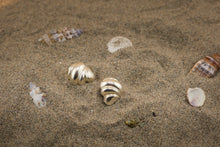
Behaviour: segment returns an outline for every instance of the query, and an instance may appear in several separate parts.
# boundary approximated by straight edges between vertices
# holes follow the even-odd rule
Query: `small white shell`
[[[34,104],[39,108],[46,106],[46,98],[45,100],[46,94],[41,92],[40,88],[36,86],[36,85],[31,82],[30,82],[29,86],[31,87],[29,87],[30,91],[30,95],[33,99]]]
[[[103,102],[107,105],[111,105],[115,103],[120,97],[121,95],[121,91],[122,87],[118,80],[114,78],[106,78],[101,82],[100,86],[101,90],[101,95],[104,97]]]
[[[199,107],[203,105],[205,101],[205,95],[204,91],[200,88],[196,88],[198,87],[194,88],[189,88],[187,92],[187,97],[190,104],[191,105],[195,107]]]
[[[84,65],[84,63],[75,63],[77,64],[72,64],[69,68],[68,70],[68,74],[70,78],[71,79],[72,79],[75,84],[85,84],[86,82],[90,82],[94,81],[95,77],[93,73],[90,68]]]
[[[128,39],[124,37],[120,36],[118,36],[113,38],[108,42],[107,47],[108,47],[108,51],[112,53],[117,51],[117,50],[125,48],[130,47],[132,46],[132,42]]]

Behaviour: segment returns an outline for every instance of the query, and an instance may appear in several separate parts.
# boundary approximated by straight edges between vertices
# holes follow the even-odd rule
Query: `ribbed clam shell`
[[[114,78],[113,78],[109,77],[111,78],[106,78],[102,81],[100,85],[101,91],[101,95],[104,97],[103,100],[106,105],[111,105],[115,103],[120,97],[121,95],[121,91],[122,87],[118,80]]]
[[[69,67],[68,72],[68,74],[70,78],[75,83],[73,84],[78,84],[80,85],[85,84],[85,83],[94,81],[95,76],[94,75],[90,68],[88,67],[83,63],[75,63],[77,64],[73,64]]]
[[[205,77],[209,78],[214,76],[220,67],[220,54],[215,54],[211,56],[206,56],[205,58],[200,60],[195,64],[191,70],[192,71],[197,71],[201,74],[199,75]]]
[[[191,105],[195,107],[199,107],[203,105],[205,101],[205,95],[204,91],[200,88],[196,87],[197,88],[189,88],[187,92],[187,97],[190,104]]]
[[[132,46],[132,42],[128,39],[124,37],[120,36],[119,36],[112,38],[108,43],[107,45],[108,49],[109,52],[113,53],[120,49],[121,49],[125,48],[130,47]]]

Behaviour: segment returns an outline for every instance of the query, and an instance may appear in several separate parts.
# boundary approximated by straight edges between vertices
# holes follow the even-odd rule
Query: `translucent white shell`
[[[121,95],[121,91],[122,87],[118,80],[114,78],[106,78],[101,82],[100,86],[101,90],[101,94],[104,98],[103,97],[103,102],[107,105],[111,105],[115,103],[120,97]]]
[[[128,39],[124,37],[120,36],[119,36],[112,38],[108,43],[107,45],[108,49],[109,52],[113,53],[120,49],[121,49],[125,48],[130,47],[132,46],[132,42]]]
[[[46,98],[45,100],[46,94],[41,92],[40,88],[36,86],[36,85],[31,82],[30,81],[29,87],[30,91],[30,95],[33,99],[34,104],[39,108],[46,106]]]
[[[68,69],[68,74],[70,78],[74,83],[74,84],[78,84],[80,85],[85,84],[85,83],[94,81],[95,77],[93,73],[90,68],[84,65],[84,63],[75,63],[77,64],[72,64]]]
[[[194,88],[189,88],[187,92],[187,97],[190,104],[191,105],[195,107],[199,107],[203,105],[205,101],[205,95],[204,91],[200,88],[196,88],[198,87]]]

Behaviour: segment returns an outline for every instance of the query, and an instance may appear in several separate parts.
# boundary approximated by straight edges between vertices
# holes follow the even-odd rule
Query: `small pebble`
[[[139,122],[140,121],[137,121],[133,119],[131,120],[125,121],[125,124],[130,127],[133,128],[137,126]]]

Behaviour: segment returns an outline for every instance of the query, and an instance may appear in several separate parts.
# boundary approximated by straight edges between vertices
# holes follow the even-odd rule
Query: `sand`
[[[209,79],[201,77],[196,73],[187,74],[197,61],[208,55],[220,53],[220,2],[216,0],[170,0],[166,1],[160,0],[140,0],[136,1],[130,0],[62,0],[22,0],[12,1],[6,3],[3,2],[0,8],[0,104],[0,146],[118,146],[185,146],[214,147],[220,146],[220,72],[213,78]],[[48,46],[38,42],[39,37],[53,29],[65,26],[83,29],[85,33],[78,38]],[[119,101],[111,106],[107,106],[103,103],[99,87],[101,80],[110,76],[117,78],[123,86],[123,95]],[[93,70],[96,77],[94,82],[80,86],[72,85],[66,76],[68,68],[71,63],[83,62]],[[35,106],[29,94],[28,86],[30,82],[35,82],[47,95],[47,106],[39,109]],[[201,87],[205,92],[206,98],[204,106],[197,108],[192,107],[186,100],[187,88]],[[106,43],[116,36],[124,36],[132,41],[133,46],[113,53],[108,52]],[[133,128],[128,127],[124,121],[134,119],[139,121],[138,127]]]

